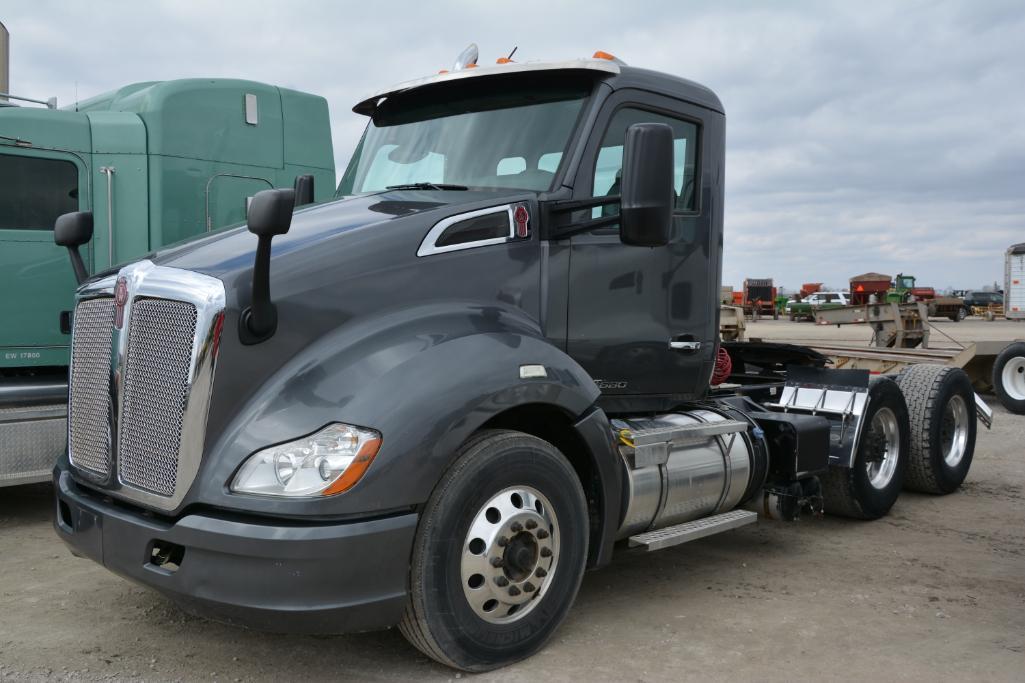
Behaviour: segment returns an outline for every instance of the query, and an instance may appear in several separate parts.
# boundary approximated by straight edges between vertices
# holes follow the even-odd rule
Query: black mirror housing
[[[88,272],[79,252],[79,247],[89,242],[93,235],[93,216],[91,212],[72,212],[61,215],[56,219],[54,229],[54,240],[56,244],[67,248],[77,284],[82,284],[88,277]]]
[[[314,203],[315,176],[308,174],[296,176],[294,183],[294,202],[296,207],[303,206]]]
[[[93,235],[93,214],[87,211],[67,213],[59,216],[56,220],[54,228],[54,241],[58,246],[69,247],[79,247],[89,242]]]
[[[663,246],[669,243],[673,208],[675,202],[673,138],[672,128],[666,124],[656,123],[638,123],[630,126],[625,134],[621,187],[620,230],[621,241],[628,245],[654,247]]]
[[[253,198],[250,204],[247,219],[247,225],[250,232],[261,237],[270,237],[287,233],[290,227],[291,220],[295,205],[295,191],[291,189],[268,189],[257,193]]]

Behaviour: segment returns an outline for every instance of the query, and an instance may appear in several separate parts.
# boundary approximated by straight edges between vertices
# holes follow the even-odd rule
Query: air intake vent
[[[118,446],[118,464],[119,478],[123,483],[164,496],[171,496],[176,489],[183,422],[189,392],[193,345],[197,320],[197,309],[192,303],[160,299],[136,298],[130,307],[129,338],[124,374],[123,397]]]
[[[69,411],[69,451],[71,461],[76,467],[101,476],[108,476],[110,469],[110,440],[111,406],[110,388],[111,342],[114,312],[114,305],[111,296],[80,301],[74,315]]]

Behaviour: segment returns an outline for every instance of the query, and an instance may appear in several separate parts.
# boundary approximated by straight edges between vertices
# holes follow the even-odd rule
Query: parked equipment
[[[74,551],[164,593],[188,610],[275,631],[337,632],[394,626],[426,655],[460,670],[485,671],[529,656],[547,643],[573,603],[585,569],[605,566],[614,552],[650,552],[752,523],[758,514],[781,521],[823,512],[869,520],[887,514],[905,484],[940,494],[958,488],[972,462],[978,415],[989,416],[960,369],[931,366],[900,382],[861,370],[826,370],[824,356],[801,346],[719,341],[725,118],[715,93],[690,81],[628,66],[602,52],[592,59],[476,67],[475,48],[461,54],[453,70],[380,91],[355,106],[369,124],[332,202],[292,212],[293,190],[265,190],[254,197],[247,227],[228,230],[93,277],[77,291],[70,396],[69,451],[55,467],[55,528]]]
[[[1005,255],[1005,266],[1004,315],[1009,320],[1025,320],[1025,243],[1019,243],[1008,248]]]
[[[775,304],[777,293],[771,278],[759,278],[755,279],[745,279],[743,286],[743,307],[746,314],[752,317],[766,315],[778,319],[779,312]]]
[[[870,272],[853,277],[849,280],[852,304],[857,305],[864,305],[870,303],[881,303],[885,302],[887,294],[891,287],[891,276],[879,273]]]
[[[256,82],[224,79],[194,79],[132,84],[63,109],[0,105],[0,289],[6,293],[0,304],[0,468],[0,486],[49,480],[55,461],[65,447],[71,314],[76,280],[117,266],[163,245],[245,221],[247,202],[260,190],[293,183],[298,174],[316,179],[316,199],[328,199],[335,180],[328,108],[324,98]],[[89,218],[64,225],[68,232],[55,244],[55,218],[70,211]]]

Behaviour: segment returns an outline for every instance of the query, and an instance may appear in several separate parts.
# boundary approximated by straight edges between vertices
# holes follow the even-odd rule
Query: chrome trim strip
[[[498,244],[503,244],[515,239],[514,207],[513,203],[500,206],[487,208],[454,215],[443,219],[434,225],[424,238],[417,252],[417,256],[420,257]],[[454,224],[481,216],[499,213],[507,212],[509,227],[509,236],[501,238],[494,238],[446,246],[436,246],[437,241],[448,227]]]
[[[991,429],[993,422],[993,411],[978,393],[974,393],[974,401],[978,419],[985,425],[987,429]]]

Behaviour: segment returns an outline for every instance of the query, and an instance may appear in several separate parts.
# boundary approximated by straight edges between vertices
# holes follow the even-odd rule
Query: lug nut
[[[546,576],[548,572],[543,568],[538,566],[535,572],[535,576],[539,578],[542,578]]]
[[[500,557],[493,557],[490,561],[492,566],[497,568],[503,566],[503,559]]]
[[[518,533],[523,530],[523,526],[518,522],[515,522],[511,525],[510,530],[514,533]]]
[[[520,589],[519,588],[515,586],[511,586],[508,591],[509,595],[514,597],[520,595],[521,593]]]
[[[497,540],[496,542],[499,547],[504,547],[508,544],[509,540],[508,538],[504,536],[500,536]]]
[[[523,585],[523,589],[524,591],[529,593],[533,592],[536,588],[535,587],[532,583],[528,582]]]
[[[543,547],[540,550],[540,556],[543,557],[550,557],[552,554],[551,548]]]
[[[494,582],[500,587],[506,587],[509,583],[508,579],[504,576],[499,576],[495,577]]]
[[[525,522],[526,529],[531,530],[535,529],[538,526],[536,521],[532,519],[531,519]]]
[[[539,539],[544,539],[548,538],[550,534],[549,533],[548,531],[544,529],[539,529],[536,534]]]

